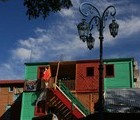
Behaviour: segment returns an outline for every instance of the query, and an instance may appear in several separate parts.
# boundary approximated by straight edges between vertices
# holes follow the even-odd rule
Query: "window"
[[[134,78],[134,82],[137,82],[137,78]]]
[[[43,74],[45,67],[39,67],[38,70],[38,79],[42,79],[43,75]]]
[[[9,88],[9,92],[13,92],[14,89],[13,86],[10,86]]]
[[[44,72],[46,67],[48,68],[49,65],[45,65],[47,66],[43,66],[38,67],[38,79],[42,79]]]
[[[106,70],[106,75],[105,73],[106,77],[114,77],[114,65],[112,64],[107,64],[105,68]]]
[[[86,72],[87,77],[94,76],[94,67],[87,67],[87,74]]]

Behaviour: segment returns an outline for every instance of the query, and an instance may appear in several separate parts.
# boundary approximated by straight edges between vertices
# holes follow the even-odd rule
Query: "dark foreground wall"
[[[140,113],[104,113],[103,118],[103,120],[140,120]],[[99,119],[99,115],[97,112],[96,114],[92,114],[88,116],[85,118],[79,119],[82,120],[101,120]]]
[[[15,101],[11,106],[11,108],[9,108],[1,117],[0,115],[0,120],[20,120],[21,107],[22,93]],[[1,107],[0,109],[2,109]]]
[[[140,113],[104,113],[103,118],[103,120],[140,120]],[[92,114],[84,118],[78,120],[101,120],[99,118],[99,114],[97,113],[93,114]],[[52,115],[48,115],[48,116],[37,117],[32,119],[33,120],[52,120]]]

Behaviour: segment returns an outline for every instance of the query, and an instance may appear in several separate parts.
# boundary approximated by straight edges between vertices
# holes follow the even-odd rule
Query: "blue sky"
[[[94,28],[93,35],[96,40],[95,43],[94,49],[88,50],[85,43],[81,42],[79,39],[76,25],[81,21],[82,17],[78,10],[81,3],[85,1],[91,3],[98,8],[101,13],[110,5],[114,5],[117,11],[116,18],[119,25],[119,32],[117,37],[113,38],[110,34],[108,30],[108,26],[110,21],[110,16],[106,24],[104,31],[104,53],[103,58],[120,58],[133,57],[140,65],[140,59],[139,55],[140,51],[140,39],[139,41],[140,35],[140,1],[128,0],[95,0],[97,1],[89,0],[72,0],[74,6],[68,10],[64,9],[61,12],[49,14],[51,15],[45,20],[41,18],[34,20],[29,20],[25,13],[27,11],[23,5],[23,0],[9,0],[6,2],[0,2],[0,42],[1,40],[0,49],[0,79],[24,79],[24,63],[29,62],[59,61],[63,54],[63,60],[70,60],[93,59],[99,59],[99,46],[98,33],[96,27]]]

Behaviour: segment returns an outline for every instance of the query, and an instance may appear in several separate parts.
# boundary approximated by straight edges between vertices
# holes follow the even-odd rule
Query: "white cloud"
[[[5,62],[2,66],[5,68],[10,70],[11,69],[11,65],[6,63]]]
[[[24,47],[31,48],[33,45],[34,47],[35,39],[33,38],[29,38],[26,40],[19,40],[19,44]]]
[[[119,35],[121,38],[125,38],[136,34],[140,32],[140,17],[137,17],[133,16],[129,19],[130,18],[123,20],[118,20],[119,26]]]
[[[46,29],[43,29],[38,27],[33,31],[37,34],[42,34],[46,33]]]
[[[18,48],[12,51],[13,55],[13,58],[19,60],[23,60],[21,61],[28,59],[29,59],[31,52],[31,50],[23,48]]]
[[[62,9],[60,13],[61,15],[65,17],[72,16],[73,16],[73,12],[72,9]]]

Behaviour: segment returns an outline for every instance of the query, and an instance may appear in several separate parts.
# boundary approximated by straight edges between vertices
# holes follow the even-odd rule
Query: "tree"
[[[72,7],[72,3],[71,0],[24,0],[24,5],[27,9],[26,14],[27,15],[29,19],[37,19],[35,18],[43,17],[45,19],[47,18],[50,12],[57,12],[61,10],[63,8],[70,9],[68,8]]]

